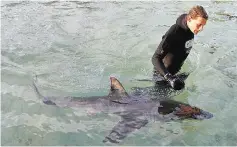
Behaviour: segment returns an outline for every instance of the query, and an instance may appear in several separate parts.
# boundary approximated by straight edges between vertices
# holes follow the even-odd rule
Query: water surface
[[[119,116],[100,114],[93,116],[89,116],[79,109],[65,108],[58,108],[45,105],[36,97],[31,84],[33,74],[38,74],[38,84],[43,94],[48,95],[94,96],[99,95],[107,95],[109,88],[109,76],[114,75],[123,83],[125,88],[130,92],[132,87],[148,87],[154,84],[148,81],[137,81],[137,79],[152,79],[152,67],[151,58],[165,32],[176,20],[178,16],[197,4],[204,6],[210,17],[203,31],[195,37],[195,44],[181,71],[191,73],[186,82],[186,88],[179,94],[172,98],[191,104],[215,114],[211,120],[195,121],[186,120],[182,122],[152,122],[145,127],[129,135],[120,145],[237,145],[236,139],[237,129],[236,117],[237,105],[237,23],[236,2],[217,2],[213,1],[205,2],[168,2],[164,1],[152,2],[79,2],[51,1],[29,2],[17,1],[11,2],[3,1],[1,7],[1,114],[2,145],[104,145],[102,141],[116,123],[120,120]]]

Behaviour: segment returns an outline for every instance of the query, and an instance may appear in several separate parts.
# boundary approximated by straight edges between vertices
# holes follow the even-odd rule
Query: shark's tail
[[[36,93],[38,98],[44,102],[45,104],[50,105],[57,105],[55,103],[50,100],[46,97],[41,94],[38,89],[35,83],[37,80],[37,76],[36,74],[33,80],[33,86],[34,90]]]

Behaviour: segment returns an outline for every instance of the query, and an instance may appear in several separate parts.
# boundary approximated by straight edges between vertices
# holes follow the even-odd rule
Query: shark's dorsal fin
[[[116,103],[116,101],[122,103],[127,103],[126,100],[128,97],[129,99],[129,96],[124,88],[120,82],[114,77],[110,77],[111,84],[110,85],[110,91],[108,96],[111,101],[115,101]],[[122,101],[125,100],[124,102]]]

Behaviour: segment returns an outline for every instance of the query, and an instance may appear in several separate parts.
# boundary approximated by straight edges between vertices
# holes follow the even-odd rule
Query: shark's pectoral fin
[[[112,130],[108,136],[107,135],[103,141],[105,144],[105,142],[118,143],[123,139],[130,133],[145,126],[148,122],[149,121],[145,119],[133,118],[127,118],[121,117],[123,118]]]

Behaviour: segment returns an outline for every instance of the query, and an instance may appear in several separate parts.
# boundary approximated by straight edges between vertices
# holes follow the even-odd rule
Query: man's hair
[[[188,16],[194,19],[198,17],[201,17],[207,20],[208,19],[208,15],[204,8],[201,6],[197,5],[197,6],[192,7],[190,11],[188,12]]]

